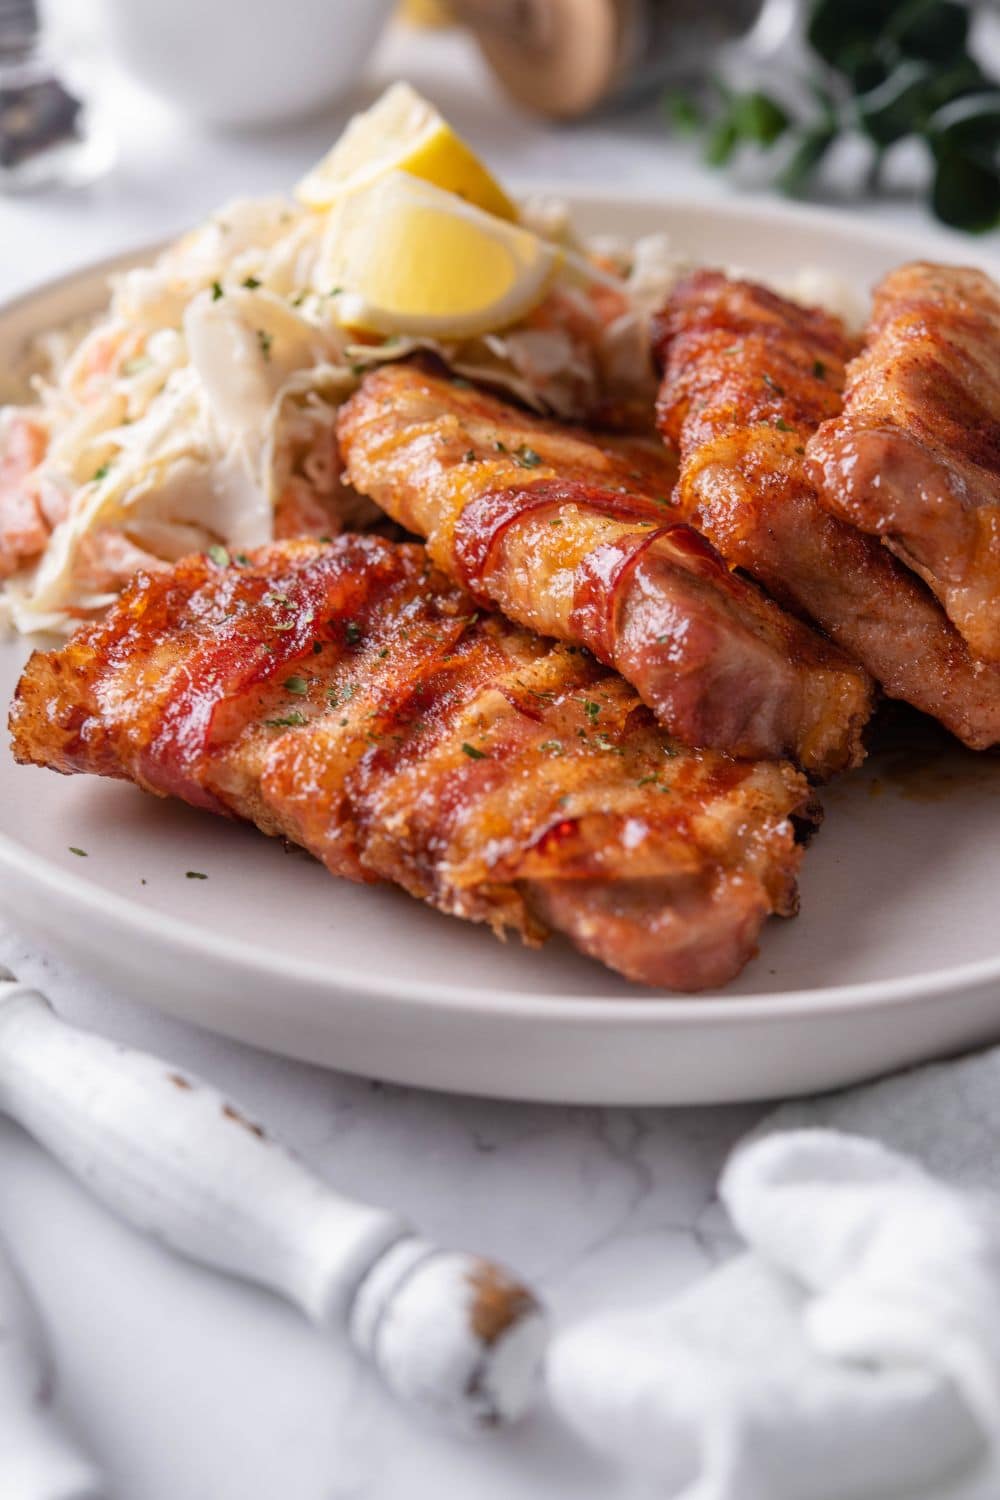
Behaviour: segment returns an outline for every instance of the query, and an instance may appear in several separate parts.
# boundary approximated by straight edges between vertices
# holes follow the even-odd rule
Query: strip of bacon
[[[858,658],[891,697],[902,699],[935,717],[973,749],[1000,742],[1000,668],[976,659],[923,584],[876,540],[829,513],[816,494],[805,448],[821,422],[839,413],[846,363],[855,351],[837,320],[818,310],[802,308],[751,282],[730,280],[719,272],[699,271],[678,284],[655,327],[656,351],[664,371],[657,418],[666,441],[680,450],[681,470],[675,497],[679,514],[703,531],[732,565],[745,569],[788,606],[815,620],[838,644]]]
[[[537,941],[551,928],[633,980],[690,990],[725,983],[748,961],[767,915],[794,913],[801,831],[819,816],[804,778],[786,763],[736,761],[712,751],[686,751],[671,742],[628,686],[578,650],[541,641],[497,616],[479,617],[470,598],[431,570],[423,548],[346,535],[327,545],[290,541],[259,550],[245,567],[220,568],[202,556],[186,559],[169,573],[138,577],[103,622],[83,627],[62,649],[31,656],[11,712],[14,753],[23,762],[128,779],[151,791],[246,820],[304,845],[334,873],[356,881],[390,880],[441,910]]]
[[[925,581],[976,655],[1000,663],[1000,289],[984,272],[918,262],[898,268],[878,288],[864,352],[849,368],[843,412],[823,424],[807,445],[812,477],[830,511],[878,538]]]
[[[871,709],[870,685],[864,671],[733,573],[706,541],[677,520],[669,505],[676,469],[670,456],[640,439],[602,437],[527,415],[505,402],[414,366],[384,366],[368,376],[340,414],[339,437],[349,479],[401,524],[425,537],[434,562],[478,598],[523,625],[585,648],[627,678],[669,731],[685,742],[750,757],[790,757],[815,775],[824,776],[861,760],[860,733]]]

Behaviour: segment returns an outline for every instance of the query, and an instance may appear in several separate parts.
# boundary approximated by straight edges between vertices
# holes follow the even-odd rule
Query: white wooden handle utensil
[[[202,1262],[263,1284],[289,1299],[323,1328],[347,1328],[354,1344],[398,1396],[444,1417],[469,1423],[496,1423],[520,1416],[531,1399],[545,1340],[545,1318],[534,1296],[499,1267],[468,1254],[445,1251],[417,1237],[405,1222],[392,1213],[342,1198],[211,1087],[153,1057],[73,1028],[56,1017],[45,998],[0,968],[0,1109],[19,1122],[102,1200],[125,1218],[172,1248]]]
[[[0,1495],[15,1500],[101,1500],[105,1493],[95,1468],[59,1423],[51,1404],[52,1391],[51,1360],[41,1319],[24,1282],[0,1245]]]

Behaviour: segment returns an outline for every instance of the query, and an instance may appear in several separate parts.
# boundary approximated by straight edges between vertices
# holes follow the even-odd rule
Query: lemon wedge
[[[488,213],[511,221],[517,218],[516,208],[492,175],[429,102],[403,81],[390,86],[370,109],[355,116],[327,155],[303,178],[294,191],[301,202],[311,209],[326,210],[341,197],[366,187],[390,170],[402,170],[459,196]]]
[[[318,265],[319,290],[335,291],[335,316],[345,326],[377,334],[461,338],[498,330],[516,321],[540,301],[561,258],[559,249],[526,229],[480,211],[462,199],[407,174],[394,171],[383,176],[372,187],[340,201],[331,212]]]

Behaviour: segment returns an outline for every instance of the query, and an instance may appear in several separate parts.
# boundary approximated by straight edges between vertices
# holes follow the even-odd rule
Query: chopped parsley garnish
[[[778,418],[774,424],[777,430],[784,432],[793,432],[795,429],[782,418]]]
[[[506,454],[509,451],[507,447],[501,440],[497,439],[493,444],[495,451]]]
[[[244,288],[251,290],[258,289],[261,285],[260,280],[252,275],[248,275],[241,283]]]
[[[826,367],[822,360],[816,359],[813,364],[812,372],[815,377],[821,380],[825,379],[826,371]]]
[[[328,297],[334,297],[340,295],[344,289],[338,285],[333,287],[327,294]]]
[[[295,296],[290,299],[290,305],[296,308],[300,307],[305,299],[306,293],[305,291],[300,291]]]
[[[583,699],[582,704],[584,711],[591,723],[596,722],[600,712],[600,705],[592,700]]]
[[[356,644],[361,640],[362,634],[360,626],[354,620],[348,620],[345,626],[345,636],[348,643],[352,645]]]
[[[354,361],[349,364],[350,373],[357,378],[363,376],[366,371],[366,367],[364,363]]]
[[[200,880],[206,880],[208,877],[206,873],[190,870],[185,872],[187,879]]]
[[[96,470],[92,476],[92,481],[97,482],[103,480],[109,473],[111,466],[111,461],[106,461]]]
[[[283,685],[287,691],[295,695],[304,696],[308,693],[308,682],[303,677],[296,675],[292,675],[286,679]]]
[[[211,294],[213,302],[220,300],[224,295],[223,287],[219,281],[215,279],[211,286]]]
[[[230,555],[227,549],[223,546],[219,544],[214,544],[207,549],[207,555],[211,561],[221,568],[229,567],[230,561]]]
[[[298,711],[293,710],[288,714],[284,716],[265,720],[265,724],[269,727],[297,727],[307,724],[306,716]]]
[[[74,846],[69,846],[69,852],[79,857],[88,857],[87,852],[81,848]]]
[[[550,740],[543,742],[539,745],[540,750],[548,753],[552,755],[561,755],[564,751],[564,747],[561,741],[557,740]]]
[[[257,329],[257,340],[263,357],[266,361],[270,360],[273,337],[270,333],[262,329]]]
[[[287,617],[273,622],[273,629],[278,632],[289,632],[295,628],[296,620],[293,603],[287,595],[273,591],[268,591],[263,597],[263,602],[267,604],[276,605],[287,612]],[[312,620],[312,611],[304,611],[300,617],[302,625],[306,625]]]
[[[356,684],[348,683],[339,688],[335,685],[330,687],[327,692],[328,699],[332,707],[345,705],[352,699],[356,692]],[[346,723],[346,719],[341,722]]]
[[[323,648],[323,643],[318,640],[314,640],[312,644],[312,653],[316,655],[320,654]]]
[[[533,468],[542,464],[543,460],[536,450],[523,442],[515,451],[514,455],[515,461],[520,467]]]
[[[379,651],[378,655],[380,659],[386,659],[389,655],[389,647],[384,647]]]
[[[472,463],[477,461],[477,456],[474,449],[469,448],[463,456],[463,462],[468,463]]]
[[[548,523],[552,526],[558,527],[563,524],[561,518],[551,518]]]
[[[486,758],[486,754],[467,742],[463,742],[461,748],[463,753],[471,759],[476,760],[480,760]]]
[[[783,387],[774,380],[766,371],[763,376],[764,383],[778,396],[784,396],[785,392]]]
[[[639,778],[636,784],[639,788],[650,784],[655,784],[657,780],[657,776],[654,774],[650,774]]]
[[[235,561],[238,566],[244,567],[248,567],[252,565],[251,560],[247,554],[241,552],[236,554],[235,555]]]

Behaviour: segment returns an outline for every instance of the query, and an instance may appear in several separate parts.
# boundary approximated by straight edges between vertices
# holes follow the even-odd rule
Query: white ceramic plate
[[[14,766],[5,742],[0,757],[0,896],[16,920],[135,997],[252,1043],[345,1069],[407,1083],[518,1098],[611,1103],[673,1103],[746,1099],[835,1086],[1000,1034],[1000,760],[953,752],[921,772],[885,757],[824,792],[827,821],[804,862],[801,916],[766,927],[759,956],[725,993],[680,999],[643,992],[555,942],[539,952],[497,943],[486,931],[440,916],[397,892],[335,883],[316,863],[250,831],[143,795],[129,786]],[[920,253],[955,260],[955,242],[873,232],[848,219],[778,207],[712,206],[573,194],[570,201],[583,228],[635,234],[666,226],[684,255],[780,276],[807,265],[836,272],[865,289],[890,266]],[[61,281],[0,310],[0,365],[9,365],[28,336],[99,304],[108,265]],[[23,641],[0,647],[0,695],[8,697],[27,650]]]

